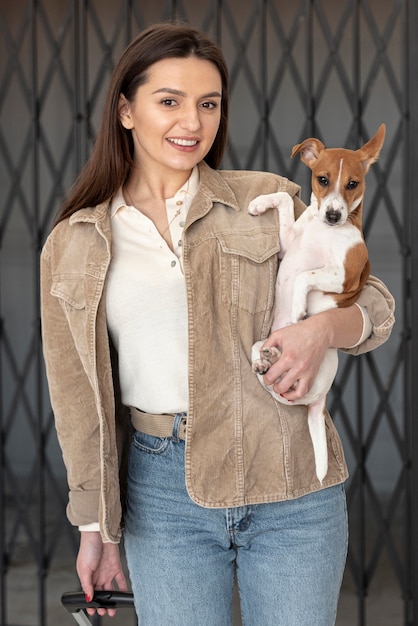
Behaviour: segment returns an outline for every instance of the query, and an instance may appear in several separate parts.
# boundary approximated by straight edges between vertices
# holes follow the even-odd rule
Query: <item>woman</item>
[[[228,74],[221,51],[202,32],[184,25],[159,24],[144,31],[127,47],[113,73],[94,150],[66,202],[42,253],[42,311],[44,350],[50,393],[70,487],[68,517],[82,532],[76,568],[87,599],[98,589],[127,586],[118,555],[123,507],[125,549],[140,625],[224,626],[231,623],[232,582],[237,574],[244,623],[254,626],[333,625],[347,548],[347,524],[343,483],[348,475],[338,435],[328,418],[329,471],[322,485],[317,481],[305,407],[278,405],[257,381],[250,364],[251,346],[259,338],[282,349],[282,358],[267,372],[265,381],[290,400],[301,398],[312,383],[327,347],[350,347],[352,353],[366,352],[388,339],[393,322],[393,300],[382,283],[371,277],[355,306],[322,313],[269,335],[278,252],[278,214],[273,210],[256,219],[246,214],[249,201],[259,194],[282,190],[292,195],[297,213],[303,210],[298,187],[283,177],[265,173],[217,171],[227,140]],[[132,442],[126,438],[133,424]]]

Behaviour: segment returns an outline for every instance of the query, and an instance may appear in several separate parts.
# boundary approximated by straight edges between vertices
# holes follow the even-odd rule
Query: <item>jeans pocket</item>
[[[168,438],[162,438],[151,435],[146,434],[135,430],[133,438],[132,444],[139,450],[146,453],[156,455],[163,454],[167,449],[169,445],[170,439]]]

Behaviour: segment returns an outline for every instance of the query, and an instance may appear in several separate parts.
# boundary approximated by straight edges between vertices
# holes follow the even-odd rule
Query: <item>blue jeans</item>
[[[174,438],[163,439],[135,432],[130,455],[125,538],[125,547],[139,626],[230,626],[232,622],[232,599],[234,576],[238,579],[243,626],[334,626],[340,588],[346,557],[348,535],[345,495],[343,486],[330,487],[291,501],[222,509],[208,509],[196,505],[187,494],[184,477],[184,442]]]

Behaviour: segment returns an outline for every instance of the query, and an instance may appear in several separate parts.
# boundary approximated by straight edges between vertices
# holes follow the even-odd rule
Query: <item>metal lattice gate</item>
[[[389,599],[388,625],[418,625],[418,606],[414,587],[418,578],[418,465],[411,451],[418,442],[418,432],[413,419],[418,393],[415,377],[418,371],[417,335],[412,321],[418,316],[418,258],[413,244],[418,236],[418,222],[412,198],[418,197],[418,178],[414,170],[418,159],[418,91],[415,66],[418,59],[418,9],[416,0],[201,0],[161,0],[0,0],[0,450],[0,608],[1,624],[48,624],[59,598],[52,595],[51,582],[63,581],[61,589],[77,585],[73,567],[77,538],[65,519],[66,485],[44,378],[39,331],[39,252],[63,194],[87,157],[94,137],[109,73],[123,48],[138,31],[156,21],[179,16],[204,29],[222,44],[231,72],[232,94],[231,138],[223,167],[265,169],[287,175],[309,189],[308,172],[289,158],[292,145],[308,136],[319,136],[326,145],[357,147],[373,134],[382,120],[387,123],[387,139],[379,162],[370,170],[365,211],[365,229],[374,273],[387,283],[397,299],[397,325],[389,342],[371,355],[343,359],[329,405],[344,443],[351,474],[348,486],[351,537],[348,564],[341,601],[351,609],[351,624],[377,626],[376,605]],[[24,601],[29,605],[26,617],[21,608]]]

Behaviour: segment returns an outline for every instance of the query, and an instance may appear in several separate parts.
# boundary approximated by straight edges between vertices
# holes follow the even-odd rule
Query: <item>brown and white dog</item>
[[[386,127],[382,124],[374,137],[361,148],[355,151],[341,148],[326,149],[322,142],[315,138],[309,138],[293,147],[292,157],[299,153],[302,161],[312,170],[312,186],[311,203],[297,220],[295,221],[293,201],[285,191],[259,196],[249,203],[248,212],[253,215],[260,215],[270,208],[278,208],[280,217],[280,264],[276,283],[275,308],[272,331],[297,322],[310,315],[336,307],[348,306],[355,302],[369,275],[368,254],[362,231],[362,208],[365,189],[365,177],[371,164],[376,161],[384,141]],[[279,402],[286,404],[299,404],[308,405],[308,423],[314,451],[317,477],[322,484],[328,469],[326,433],[324,412],[327,394],[335,377],[338,366],[337,349],[328,349],[312,388],[304,397],[297,401],[289,402],[264,383],[263,375],[280,356],[280,351],[275,348],[262,348],[264,341],[254,344],[252,354],[253,368],[261,382]]]

